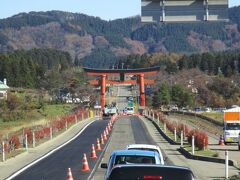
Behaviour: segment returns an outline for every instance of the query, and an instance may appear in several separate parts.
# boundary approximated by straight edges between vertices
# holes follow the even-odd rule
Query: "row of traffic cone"
[[[94,143],[93,145],[92,143],[91,150],[90,158],[94,159],[98,158],[97,157],[96,151],[97,150],[98,151],[102,150],[100,143],[100,141],[98,137],[96,143],[96,150],[95,149]],[[108,136],[110,131],[111,131],[113,123],[111,122],[113,121],[110,121],[107,126],[103,133],[102,135],[101,133],[101,144],[103,145],[107,139],[107,135]],[[81,171],[86,172],[90,171],[90,170],[86,154],[84,152],[83,157],[82,163],[82,167]],[[68,168],[67,176],[67,180],[73,180],[72,171],[71,173],[71,168]]]
[[[90,170],[88,163],[87,157],[85,153],[83,154],[82,167],[82,171],[85,172],[91,171]],[[66,179],[69,180],[73,180],[72,171],[71,173],[71,168],[68,168],[67,177]]]

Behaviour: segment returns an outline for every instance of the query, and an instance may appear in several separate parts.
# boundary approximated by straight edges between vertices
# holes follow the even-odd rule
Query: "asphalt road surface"
[[[140,118],[136,116],[121,116],[114,125],[113,131],[111,136],[111,140],[107,148],[102,160],[102,163],[107,163],[110,156],[113,151],[116,150],[125,149],[127,145],[137,143],[137,144],[141,143],[146,144],[156,144],[153,140],[145,126]],[[100,168],[100,165],[94,175],[93,180],[100,180],[104,179],[104,177],[105,169]],[[173,164],[168,160],[164,163],[169,164]]]
[[[83,153],[86,153],[88,158],[88,162],[91,170],[95,166],[96,160],[89,159],[91,151],[91,144],[96,144],[96,139],[100,137],[100,135],[104,130],[109,120],[100,120],[96,121],[86,128],[80,136],[67,145],[63,147],[59,150],[28,169],[14,179],[17,180],[57,180],[55,179],[62,180],[66,179],[67,168],[72,168],[72,173],[74,177],[78,177],[78,179],[87,179],[90,173],[85,173],[81,171],[82,165]],[[99,157],[100,152],[96,151]]]

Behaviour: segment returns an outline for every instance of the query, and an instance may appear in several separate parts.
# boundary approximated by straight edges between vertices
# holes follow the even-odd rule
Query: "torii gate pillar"
[[[144,74],[140,74],[139,77],[139,82],[140,96],[140,106],[145,106],[145,88],[144,84],[145,86],[144,79]]]
[[[101,108],[103,109],[105,105],[105,101],[106,89],[106,75],[104,74],[105,75],[101,75]]]

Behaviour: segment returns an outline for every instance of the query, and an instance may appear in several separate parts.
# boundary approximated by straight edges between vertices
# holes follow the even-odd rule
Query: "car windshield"
[[[133,108],[127,108],[128,111],[133,111]]]
[[[134,155],[130,156],[125,155],[123,156],[118,156],[116,157],[114,165],[121,164],[143,164],[141,163],[146,164],[155,164],[155,159],[154,157],[144,156],[138,156]]]
[[[240,130],[240,123],[227,123],[226,126],[226,130]]]

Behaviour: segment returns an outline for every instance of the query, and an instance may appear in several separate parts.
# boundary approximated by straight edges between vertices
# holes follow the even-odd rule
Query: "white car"
[[[157,152],[159,153],[160,161],[161,159],[161,164],[164,165],[164,161],[163,156],[159,147],[160,146],[155,145],[145,144],[130,144],[132,145],[127,145],[126,149],[129,150],[144,150]]]
[[[132,107],[127,107],[126,112],[127,115],[131,115],[134,114],[134,108]]]

